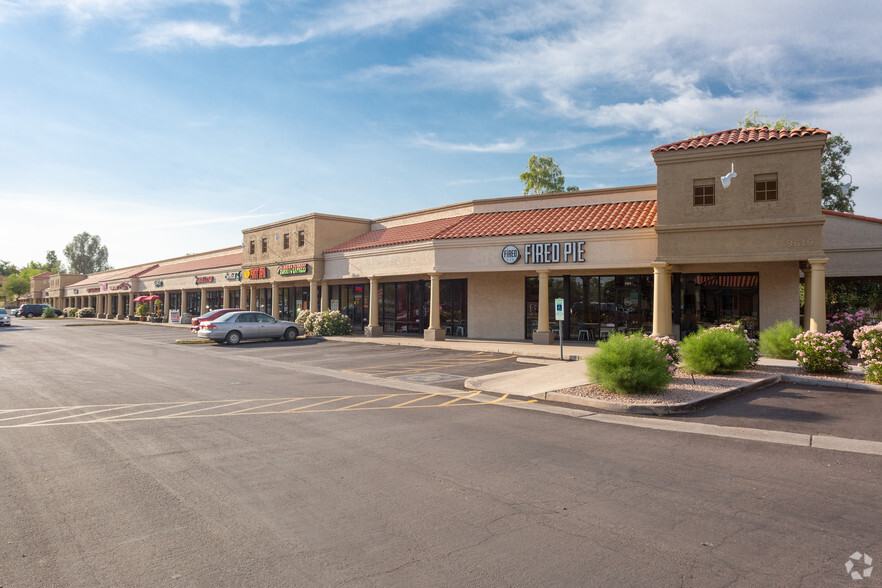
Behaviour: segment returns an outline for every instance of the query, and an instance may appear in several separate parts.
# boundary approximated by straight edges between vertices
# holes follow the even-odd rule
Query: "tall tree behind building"
[[[539,156],[532,154],[528,162],[527,170],[518,177],[525,185],[523,195],[553,193],[568,191],[578,191],[579,187],[573,186],[565,187],[565,179],[560,168],[550,156]]]
[[[108,263],[108,249],[101,244],[101,239],[98,235],[93,236],[86,232],[76,235],[73,239],[64,249],[64,254],[68,261],[69,272],[76,274],[88,274],[111,269]]]

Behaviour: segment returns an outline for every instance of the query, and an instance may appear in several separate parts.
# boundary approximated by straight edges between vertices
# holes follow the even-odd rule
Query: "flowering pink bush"
[[[830,373],[841,373],[847,370],[850,353],[841,332],[820,333],[815,331],[804,331],[792,339],[798,365],[809,372]]]
[[[858,328],[854,333],[854,345],[858,350],[861,368],[865,371],[867,380],[873,382],[882,383],[882,322],[877,324],[865,326]]]
[[[875,324],[878,320],[870,310],[859,310],[853,313],[843,312],[827,316],[826,323],[828,332],[837,331],[841,332],[847,345],[851,345],[854,335],[855,330],[864,326]],[[854,355],[857,350],[855,346],[851,348]]]
[[[675,339],[665,336],[656,336],[646,335],[644,336],[652,340],[657,348],[665,354],[665,358],[668,366],[668,370],[672,375],[676,370],[681,358],[679,344]]]
[[[742,325],[731,323],[726,323],[720,325],[708,328],[709,331],[718,330],[726,330],[736,334],[742,335],[747,341],[749,349],[751,353],[751,360],[748,368],[756,367],[759,357],[759,348],[757,339],[749,337],[749,331],[741,326]]]

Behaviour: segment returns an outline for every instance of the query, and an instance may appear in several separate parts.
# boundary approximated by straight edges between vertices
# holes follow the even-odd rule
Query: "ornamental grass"
[[[731,373],[744,370],[754,366],[759,358],[755,340],[749,338],[744,330],[736,325],[727,324],[700,330],[685,337],[680,345],[685,370],[691,373],[706,374],[704,375]]]
[[[621,394],[649,394],[664,388],[673,380],[673,371],[670,367],[670,354],[653,339],[639,335],[626,336],[620,333],[613,333],[607,341],[598,342],[596,353],[586,357],[587,370],[589,379],[605,390]]]
[[[779,321],[761,332],[759,336],[759,350],[761,354],[766,356],[783,359],[792,360],[796,359],[793,339],[801,333],[802,329],[790,320],[785,321]]]

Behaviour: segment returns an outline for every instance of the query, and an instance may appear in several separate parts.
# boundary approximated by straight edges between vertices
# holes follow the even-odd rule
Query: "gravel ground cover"
[[[594,383],[560,390],[558,392],[575,396],[591,398],[607,402],[623,404],[660,405],[675,405],[697,401],[737,388],[780,375],[798,376],[816,381],[818,385],[836,382],[849,382],[860,383],[864,381],[861,374],[849,373],[838,375],[819,375],[809,373],[799,368],[772,366],[758,366],[749,370],[727,375],[693,375],[678,369],[672,383],[664,390],[657,394],[626,395],[605,391]]]

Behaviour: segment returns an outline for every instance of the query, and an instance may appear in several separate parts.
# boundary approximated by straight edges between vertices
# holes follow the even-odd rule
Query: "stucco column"
[[[125,315],[125,310],[122,306],[122,295],[119,291],[116,296],[117,296],[117,312],[116,319],[123,319]]]
[[[664,262],[652,262],[653,271],[653,336],[673,336],[671,293],[671,266]]]
[[[441,327],[440,320],[440,280],[441,274],[435,273],[430,273],[430,298],[429,321],[429,328],[424,331],[424,339],[431,341],[444,341],[446,333]]]
[[[200,315],[204,314],[208,311],[207,306],[207,288],[199,288],[200,302]]]
[[[255,311],[257,306],[256,303],[255,288],[252,284],[249,287],[249,311]]]
[[[271,289],[271,294],[272,298],[271,305],[271,312],[270,314],[274,317],[279,318],[279,290],[277,282],[272,282]]]
[[[239,289],[240,292],[238,308],[245,308],[245,304],[247,300],[246,287],[242,284],[240,284]]]
[[[230,287],[224,285],[222,289],[223,293],[223,297],[222,308],[229,308],[230,306],[229,302],[230,294]]]
[[[318,282],[314,280],[309,280],[309,310],[312,312],[320,312],[318,296]]]
[[[377,278],[371,277],[369,280],[369,323],[365,330],[365,336],[374,337],[382,336],[382,328],[379,324],[379,286]]]
[[[533,344],[551,345],[554,341],[553,334],[549,329],[549,270],[539,270],[539,289],[538,314],[537,328],[533,333]]]
[[[811,269],[811,315],[809,323],[809,330],[816,331],[820,333],[826,333],[825,284],[825,268],[828,258],[808,259]]]
[[[803,327],[804,330],[810,330],[811,305],[812,295],[811,297],[812,271],[810,265],[807,264],[805,269],[803,270],[804,274],[804,300]]]
[[[163,314],[166,321],[168,320],[170,315],[169,310],[170,312],[169,305],[169,292],[164,290],[163,295]]]
[[[320,311],[329,310],[329,286],[327,281],[321,281],[321,294]]]

